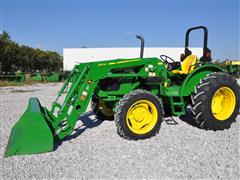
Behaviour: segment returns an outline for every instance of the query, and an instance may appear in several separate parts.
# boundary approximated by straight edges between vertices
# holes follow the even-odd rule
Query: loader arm
[[[107,72],[106,71],[96,75],[95,66],[89,63],[90,64],[82,64],[75,66],[69,76],[65,81],[62,87],[58,93],[56,100],[53,102],[52,107],[50,111],[45,108],[45,113],[49,116],[51,120],[50,122],[53,128],[58,139],[62,139],[73,132],[74,127],[79,117],[82,113],[86,111],[88,105],[94,91],[100,79],[104,77]],[[59,103],[59,98],[65,94],[66,92],[66,96],[63,103]]]

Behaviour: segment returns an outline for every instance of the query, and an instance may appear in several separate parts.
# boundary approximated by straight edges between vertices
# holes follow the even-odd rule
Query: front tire
[[[119,102],[115,110],[114,118],[117,128],[118,134],[122,137],[126,139],[131,139],[135,140],[140,139],[145,139],[156,135],[159,131],[163,118],[163,111],[161,103],[159,98],[151,93],[147,91],[139,89],[131,92],[123,97]]]
[[[226,73],[220,72],[216,72],[210,74],[200,82],[200,84],[196,87],[195,92],[192,96],[192,113],[197,124],[201,128],[208,130],[222,130],[230,128],[231,124],[235,121],[237,116],[239,113],[240,89],[235,79]]]

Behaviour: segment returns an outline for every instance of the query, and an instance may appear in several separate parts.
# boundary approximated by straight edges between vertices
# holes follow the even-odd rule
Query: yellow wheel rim
[[[126,120],[128,128],[133,132],[137,134],[145,134],[151,131],[155,126],[157,122],[158,118],[158,112],[156,106],[151,102],[147,100],[140,100],[131,105],[131,106],[128,110],[126,117]]]
[[[212,113],[217,120],[222,121],[223,121],[227,119],[231,116],[234,111],[236,103],[236,98],[234,93],[230,88],[226,87],[221,87],[223,88],[218,89],[213,96],[211,105]]]

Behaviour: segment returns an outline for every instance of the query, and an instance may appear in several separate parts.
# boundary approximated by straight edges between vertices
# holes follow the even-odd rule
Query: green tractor
[[[88,105],[91,100],[92,110],[99,119],[114,119],[118,134],[122,137],[131,140],[150,138],[159,132],[164,116],[178,116],[186,114],[186,107],[191,105],[193,119],[200,128],[208,130],[221,130],[228,129],[235,120],[239,112],[240,93],[239,86],[234,78],[230,75],[226,69],[211,63],[211,51],[207,48],[208,33],[207,28],[203,26],[189,28],[186,34],[185,53],[181,55],[181,62],[177,62],[168,56],[162,54],[159,58],[143,58],[144,48],[144,39],[140,36],[136,37],[142,40],[140,58],[130,59],[118,59],[107,61],[84,63],[77,64],[73,69],[64,83],[50,109],[43,107],[35,96],[29,99],[28,107],[20,119],[13,127],[6,151],[5,156],[40,153],[54,150],[54,143],[62,140],[66,137],[75,133],[74,128],[79,116],[86,111]],[[201,29],[204,31],[204,38],[203,55],[199,60],[189,49],[189,36],[191,31]],[[64,102],[60,102],[60,97],[65,94]]]

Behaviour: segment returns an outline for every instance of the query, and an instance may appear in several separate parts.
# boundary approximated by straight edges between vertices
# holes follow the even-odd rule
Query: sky
[[[193,1],[185,0],[173,1],[149,0],[98,0],[35,0],[1,0],[0,16],[1,22],[0,30],[8,32],[12,38],[18,43],[46,50],[58,51],[62,55],[63,48],[96,47],[139,47],[139,42],[135,37],[136,34],[144,35],[146,47],[184,47],[185,33],[187,29],[193,26],[203,25],[208,27],[209,35],[209,41],[208,46],[212,51],[212,55],[213,59],[240,59],[240,51],[239,47],[240,39],[239,18],[240,2],[237,0],[224,0],[220,1],[208,0],[197,0]],[[191,34],[190,46],[197,47],[202,47],[203,41],[203,34],[200,30]]]

